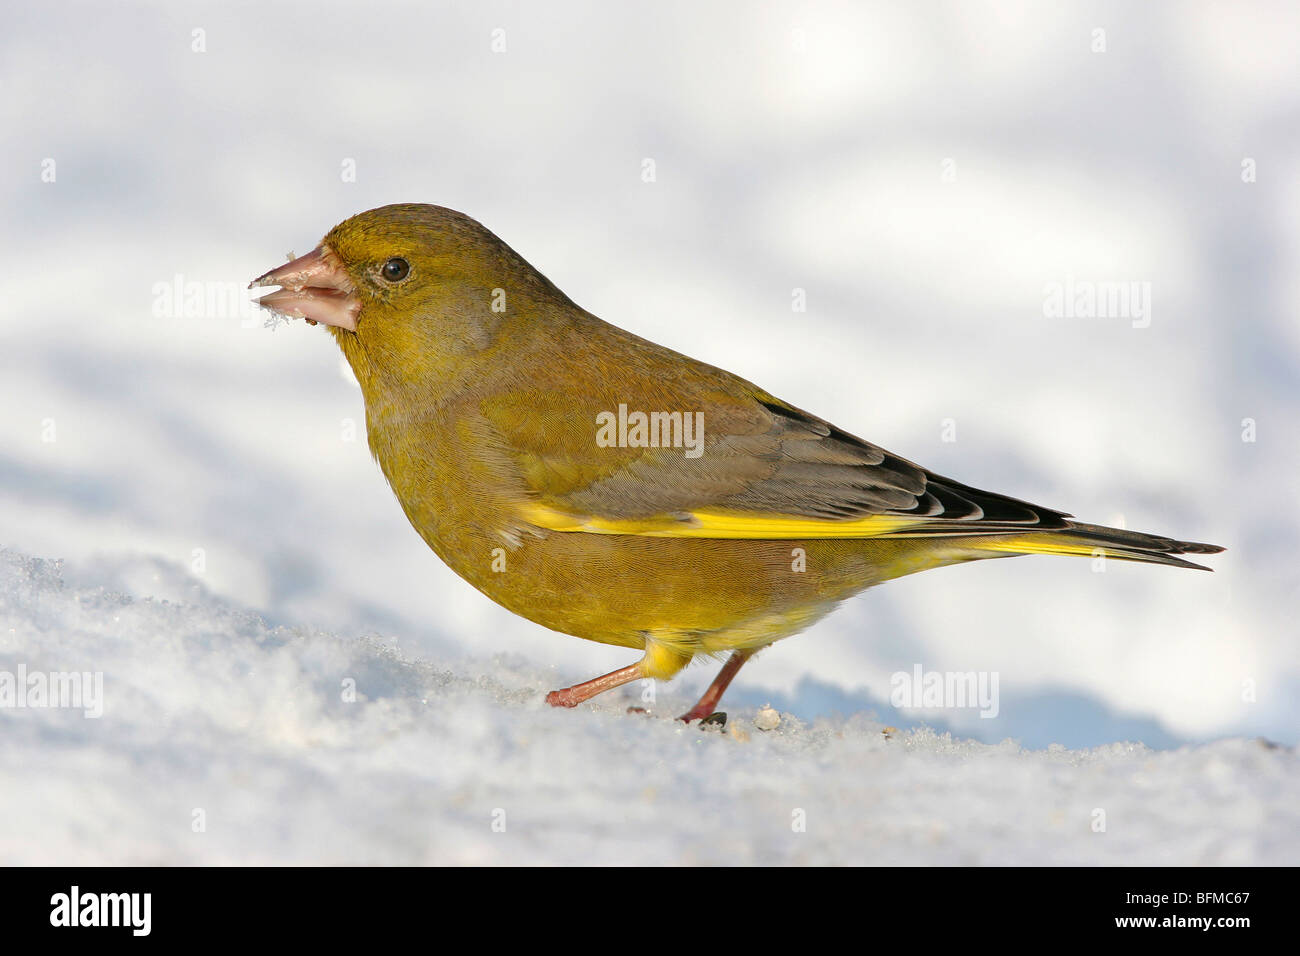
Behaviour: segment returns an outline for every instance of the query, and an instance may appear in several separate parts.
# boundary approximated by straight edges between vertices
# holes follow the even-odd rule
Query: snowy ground
[[[774,731],[757,730],[752,706],[732,710],[727,731],[704,731],[664,718],[687,705],[685,696],[661,693],[650,717],[627,713],[628,697],[573,711],[552,711],[541,700],[557,676],[516,660],[455,657],[412,659],[379,639],[268,626],[258,615],[207,594],[200,583],[161,563],[116,569],[181,600],[134,598],[104,587],[72,585],[57,562],[0,551],[0,672],[100,671],[103,676],[102,717],[71,708],[0,708],[0,864],[351,863],[633,863],[1294,864],[1300,861],[1300,768],[1294,751],[1255,739],[1232,739],[1159,753],[1129,742],[1082,750],[1025,750],[1011,742],[990,746],[923,729],[883,734],[884,724],[862,715],[804,723],[787,713]],[[346,682],[355,680],[356,700],[344,701]]]

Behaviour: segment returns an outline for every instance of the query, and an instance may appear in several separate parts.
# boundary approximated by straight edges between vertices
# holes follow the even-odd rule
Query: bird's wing
[[[732,389],[726,395],[697,396],[686,407],[704,408],[680,444],[700,437],[693,429],[702,424],[703,434],[695,456],[692,447],[638,447],[633,423],[624,429],[624,444],[599,444],[596,414],[574,412],[573,396],[531,394],[527,401],[509,397],[484,410],[500,436],[499,452],[510,459],[527,492],[519,513],[530,524],[547,530],[674,537],[777,539],[978,534],[1047,530],[1068,527],[1062,513],[970,487],[942,477],[759,391],[738,399]],[[678,421],[669,418],[650,431],[670,444]],[[617,421],[619,413],[611,406],[604,422]],[[584,400],[583,408],[601,407]]]

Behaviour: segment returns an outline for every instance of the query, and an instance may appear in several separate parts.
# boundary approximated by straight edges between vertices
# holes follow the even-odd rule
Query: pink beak
[[[267,272],[251,282],[249,288],[277,285],[281,288],[257,298],[257,304],[283,316],[304,318],[311,324],[322,323],[355,332],[361,303],[346,272],[331,250],[322,244],[310,253]]]

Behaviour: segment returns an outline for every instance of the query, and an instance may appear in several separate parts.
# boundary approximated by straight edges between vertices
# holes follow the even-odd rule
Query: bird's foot
[[[679,716],[677,720],[687,723],[700,719],[704,724],[726,724],[726,712],[715,711],[711,705],[706,705],[702,702],[685,714]]]
[[[586,682],[569,687],[549,692],[545,698],[546,703],[554,707],[573,708],[600,693],[644,676],[640,663],[634,664]]]

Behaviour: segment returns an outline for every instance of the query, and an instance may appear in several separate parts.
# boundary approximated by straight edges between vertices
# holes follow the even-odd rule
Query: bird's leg
[[[546,695],[546,702],[552,706],[572,708],[605,691],[622,685],[645,676],[643,664],[639,662],[610,673],[570,687],[550,692]]]
[[[670,642],[658,639],[653,632],[641,632],[645,642],[645,656],[639,662],[586,682],[548,693],[546,700],[548,704],[558,707],[574,707],[605,691],[639,679],[651,679],[668,680],[688,664],[693,656],[692,652],[679,649]]]
[[[717,706],[725,690],[743,665],[755,651],[751,650],[738,650],[733,652],[715,679],[694,707],[678,719],[688,723],[693,720],[702,719],[715,712]]]

